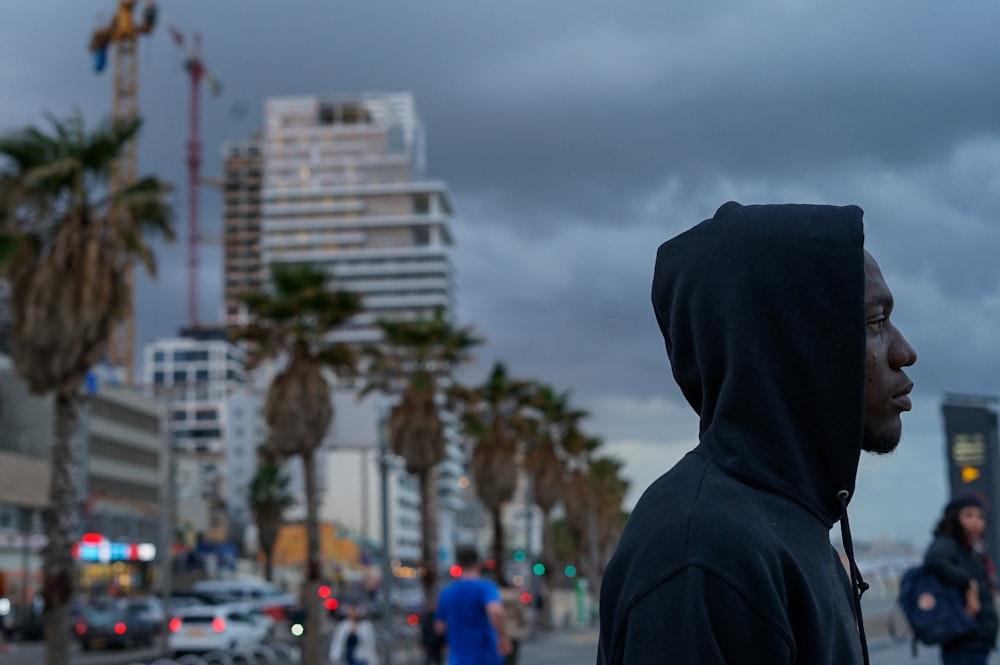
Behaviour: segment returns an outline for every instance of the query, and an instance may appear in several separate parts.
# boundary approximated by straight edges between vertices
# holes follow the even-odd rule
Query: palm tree
[[[502,518],[502,508],[513,497],[518,481],[518,447],[515,434],[530,402],[530,382],[510,378],[504,364],[496,362],[484,384],[476,387],[455,386],[450,392],[461,415],[461,423],[464,434],[475,442],[470,463],[474,484],[478,497],[490,512],[493,524],[493,558],[497,564],[496,573],[500,581],[505,579],[505,537]]]
[[[426,598],[432,598],[437,582],[437,543],[435,466],[444,459],[446,442],[438,405],[438,395],[442,380],[448,380],[456,367],[470,359],[469,350],[484,341],[472,333],[471,327],[455,327],[438,308],[432,316],[411,320],[381,320],[378,324],[382,334],[382,342],[366,347],[365,352],[368,363],[362,396],[373,391],[399,395],[398,402],[391,408],[388,426],[392,452],[404,459],[406,471],[417,477],[421,499],[421,550],[422,584]]]
[[[250,483],[248,490],[248,504],[254,514],[258,530],[259,545],[265,557],[265,578],[270,582],[273,578],[273,553],[285,510],[295,505],[295,500],[289,490],[290,478],[282,470],[276,455],[266,443],[257,448],[258,464],[256,472]]]
[[[594,564],[596,568],[595,577],[598,582],[602,578],[606,564],[620,536],[624,525],[623,516],[623,505],[630,483],[621,476],[621,470],[624,465],[622,461],[616,458],[604,456],[591,460],[587,472],[594,498],[597,531],[596,538],[598,560]]]
[[[46,662],[50,665],[69,663],[69,636],[65,630],[68,604],[74,589],[72,546],[78,535],[77,472],[72,442],[77,431],[80,388],[87,372],[102,358],[110,335],[132,305],[132,288],[126,274],[136,259],[155,277],[155,259],[147,240],[153,235],[173,239],[173,211],[167,199],[168,186],[149,176],[119,191],[109,192],[111,166],[140,129],[139,119],[110,120],[89,131],[79,112],[63,121],[49,116],[50,131],[31,126],[0,139],[0,229],[0,268],[11,284],[11,305],[14,321],[10,349],[17,371],[35,394],[55,393],[54,441],[51,453],[49,511],[45,528],[48,541],[43,554],[43,593],[46,610]]]
[[[527,428],[524,432],[526,447],[523,463],[531,478],[533,498],[543,513],[543,548],[541,560],[545,570],[544,580],[546,595],[551,596],[551,575],[554,564],[554,537],[551,516],[552,509],[563,498],[567,469],[567,453],[564,448],[564,442],[573,439],[580,420],[588,415],[585,411],[569,408],[569,392],[558,393],[551,386],[539,385],[536,390],[532,405],[535,417],[527,421]],[[544,611],[540,616],[542,628],[548,627],[549,613]]]
[[[571,461],[571,469],[566,485],[564,503],[566,519],[574,533],[578,535],[581,552],[581,561],[586,560],[588,564],[586,568],[591,586],[596,591],[608,557],[620,533],[622,503],[628,488],[628,482],[619,476],[622,463],[613,457],[593,457],[594,452],[603,444],[600,438],[580,435],[572,437],[567,447],[575,453]]]
[[[340,375],[353,374],[355,365],[355,352],[347,344],[329,341],[330,334],[362,310],[360,296],[352,292],[328,289],[326,272],[308,265],[290,267],[276,265],[271,268],[271,290],[248,294],[244,298],[252,323],[235,333],[237,338],[250,344],[249,366],[254,367],[264,360],[285,358],[286,364],[270,383],[264,407],[264,417],[270,429],[270,448],[278,460],[294,456],[301,457],[305,482],[307,561],[304,589],[309,620],[303,654],[306,665],[320,665],[320,611],[318,589],[321,579],[321,568],[315,460],[315,452],[326,435],[333,417],[330,386],[323,371],[331,370]]]

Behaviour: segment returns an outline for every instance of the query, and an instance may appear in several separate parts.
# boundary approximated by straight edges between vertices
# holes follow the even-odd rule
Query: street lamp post
[[[163,491],[163,513],[160,525],[160,543],[157,554],[160,562],[160,582],[163,607],[169,618],[169,609],[173,583],[172,572],[174,505],[174,445],[171,424],[173,397],[173,385],[168,390],[163,411],[163,457],[161,465],[161,479]],[[169,650],[169,631],[165,625],[162,634],[162,651],[166,654]]]
[[[383,552],[381,560],[382,614],[387,627],[391,620],[391,609],[390,594],[392,578],[392,569],[390,560],[389,533],[389,459],[387,407],[384,397],[379,396],[377,402],[378,416],[378,433],[380,461],[381,525],[381,533]],[[386,665],[392,665],[391,645],[386,651]]]

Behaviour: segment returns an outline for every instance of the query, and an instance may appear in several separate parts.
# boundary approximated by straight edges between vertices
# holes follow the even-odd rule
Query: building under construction
[[[227,142],[223,147],[223,172],[224,290],[226,321],[228,326],[244,325],[248,322],[245,315],[241,316],[240,297],[242,293],[258,291],[263,288],[266,276],[262,260],[262,223],[260,195],[263,178],[262,140],[259,134],[251,138]]]

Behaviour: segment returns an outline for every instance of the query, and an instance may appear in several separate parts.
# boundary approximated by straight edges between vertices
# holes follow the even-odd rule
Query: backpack
[[[947,584],[920,565],[907,570],[901,579],[898,602],[913,632],[914,640],[929,645],[944,643],[973,631],[977,626],[977,621],[966,613],[964,596],[956,587]]]

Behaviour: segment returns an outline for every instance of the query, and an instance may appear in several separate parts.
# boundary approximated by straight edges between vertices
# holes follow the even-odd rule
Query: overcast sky
[[[428,133],[429,176],[447,182],[454,197],[460,319],[489,337],[469,378],[478,379],[496,358],[506,362],[513,373],[572,391],[576,405],[590,411],[589,430],[605,438],[607,451],[623,458],[632,486],[629,503],[695,443],[698,422],[674,386],[648,300],[653,258],[658,243],[713,214],[721,203],[805,202],[860,205],[865,211],[867,247],[875,255],[897,300],[896,323],[919,352],[913,412],[904,416],[904,441],[896,455],[863,461],[851,517],[856,539],[907,538],[922,546],[947,494],[941,401],[944,392],[997,394],[1000,371],[1000,290],[996,256],[1000,243],[1000,85],[998,81],[1000,5],[993,1],[850,0],[834,3],[776,0],[711,2],[574,0],[459,2],[447,0],[163,0],[161,17],[186,31],[202,31],[205,61],[226,86],[223,94],[202,103],[206,174],[220,171],[220,144],[260,128],[263,100],[274,95],[378,91],[412,91]],[[93,121],[110,110],[110,77],[93,73],[86,42],[99,17],[109,18],[115,0],[1,0],[0,5],[0,131],[37,121],[45,110],[62,116],[78,106]],[[140,172],[156,174],[178,184],[177,204],[183,210],[188,87],[180,53],[162,29],[142,42],[140,110],[146,119],[140,150]],[[183,243],[162,249],[160,281],[139,284],[138,344],[174,334],[184,315]],[[202,248],[201,316],[215,319],[221,294],[220,248]],[[218,193],[204,191],[202,217],[206,235],[219,234]]]

